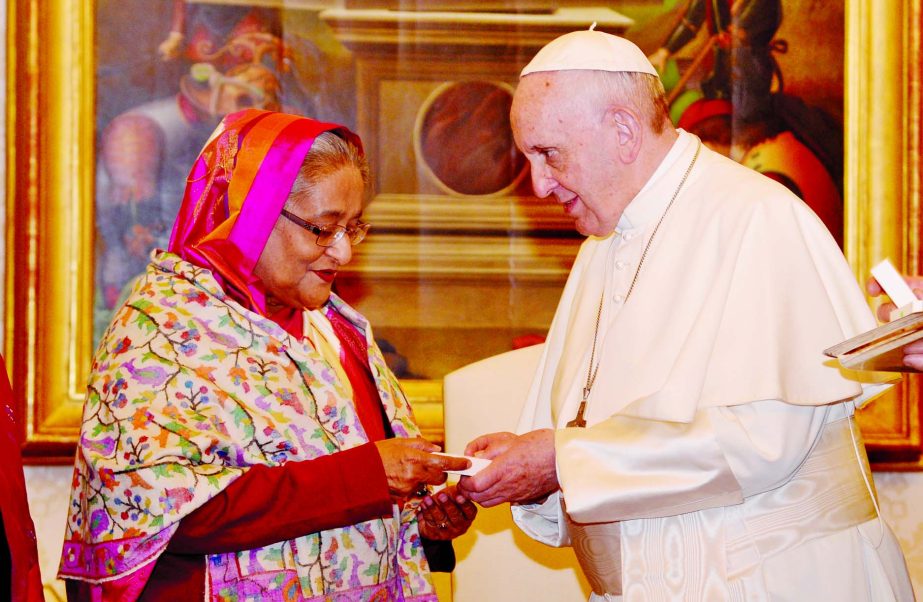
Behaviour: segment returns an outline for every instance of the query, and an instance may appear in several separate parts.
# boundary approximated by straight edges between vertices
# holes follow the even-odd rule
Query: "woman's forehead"
[[[306,219],[310,217],[337,220],[343,218],[352,219],[362,213],[364,195],[364,186],[358,170],[353,167],[344,167],[318,178],[314,185],[303,193],[290,195],[287,205],[294,211]]]

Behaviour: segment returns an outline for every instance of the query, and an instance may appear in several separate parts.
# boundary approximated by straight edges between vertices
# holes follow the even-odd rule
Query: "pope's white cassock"
[[[827,362],[821,350],[876,325],[843,255],[816,216],[786,188],[702,146],[691,173],[669,211],[663,213],[701,143],[683,131],[659,168],[624,212],[613,235],[589,238],[580,250],[552,324],[545,351],[519,426],[521,432],[556,427],[557,471],[562,490],[541,504],[513,506],[514,519],[528,535],[551,546],[574,545],[581,562],[614,563],[602,578],[607,599],[618,599],[619,570],[624,601],[816,600],[857,601],[914,599],[899,544],[878,514],[864,448],[852,418],[854,409],[881,387],[859,384]],[[576,415],[587,373],[601,295],[603,302],[597,346],[600,369],[587,404],[587,429],[564,427]],[[629,300],[625,299],[646,246],[660,217],[664,218],[644,260]]]

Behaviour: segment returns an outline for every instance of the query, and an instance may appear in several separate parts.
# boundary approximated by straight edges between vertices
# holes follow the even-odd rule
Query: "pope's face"
[[[267,295],[267,305],[272,311],[282,306],[304,309],[314,309],[323,305],[329,297],[332,285],[339,269],[351,260],[352,250],[348,236],[344,235],[332,246],[324,247],[317,244],[317,235],[304,229],[280,214],[253,273],[263,282]],[[303,194],[290,197],[285,207],[292,213],[306,221],[319,226],[341,225],[355,226],[363,210],[364,186],[358,170],[352,167],[344,167],[318,180],[311,194]]]
[[[581,80],[587,73],[555,72],[551,73],[533,73],[522,78],[516,91],[511,112],[511,121],[516,144],[530,162],[532,183],[535,194],[541,198],[553,196],[568,216],[575,220],[575,227],[581,234],[603,236],[613,232],[626,203],[630,200],[620,188],[623,167],[615,158],[616,134],[605,124],[602,108],[583,95],[587,87]]]

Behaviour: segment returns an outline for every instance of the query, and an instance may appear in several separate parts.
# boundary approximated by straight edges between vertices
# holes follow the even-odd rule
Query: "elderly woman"
[[[421,439],[406,399],[384,362],[366,320],[330,291],[335,277],[369,229],[361,220],[369,172],[357,137],[345,128],[290,115],[249,110],[226,117],[193,165],[168,252],[157,252],[107,330],[95,356],[86,399],[60,574],[68,583],[68,598],[94,600],[435,600],[424,545],[427,540],[447,540],[466,531],[475,514],[474,506],[449,490],[434,497],[414,497],[422,485],[443,483],[446,471],[466,468],[467,460],[430,454],[437,448]]]

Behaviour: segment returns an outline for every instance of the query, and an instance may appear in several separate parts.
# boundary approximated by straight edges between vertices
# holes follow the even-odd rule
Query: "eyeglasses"
[[[297,225],[316,235],[316,242],[319,246],[330,247],[336,244],[345,234],[348,238],[350,244],[354,246],[363,241],[370,227],[370,223],[358,222],[355,226],[347,227],[338,224],[326,225],[319,225],[306,221],[294,214],[282,208],[281,215]]]

